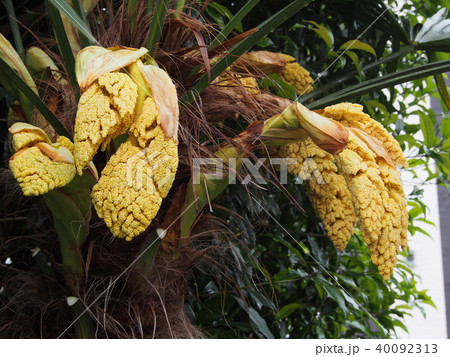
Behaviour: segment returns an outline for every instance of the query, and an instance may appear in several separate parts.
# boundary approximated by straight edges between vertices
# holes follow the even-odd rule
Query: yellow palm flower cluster
[[[351,135],[346,149],[337,156],[336,160],[339,168],[346,181],[352,196],[355,209],[358,215],[363,236],[370,249],[372,261],[376,265],[384,278],[388,279],[396,264],[399,246],[406,247],[407,212],[405,212],[406,207],[405,200],[398,172],[382,160],[377,160],[376,156],[364,142],[355,136]]]
[[[333,156],[313,143],[311,139],[304,140],[306,141],[291,144],[281,147],[277,154],[283,157],[297,159],[296,163],[288,166],[288,171],[292,174],[306,180],[310,199],[330,238],[338,249],[343,250],[347,244],[354,231],[357,219],[351,199],[350,193],[347,187],[344,177],[336,173],[337,169]],[[304,163],[308,159],[312,159],[312,168]]]
[[[364,113],[361,105],[350,103],[342,103],[325,108],[323,115],[336,120],[347,126],[359,129],[367,134],[373,139],[377,140],[387,152],[387,158],[393,160],[389,163],[385,155],[375,155],[375,162],[378,168],[380,177],[388,193],[388,201],[384,203],[385,207],[386,217],[392,217],[393,223],[393,228],[389,238],[391,242],[391,246],[395,246],[395,251],[398,252],[398,244],[402,247],[403,251],[407,249],[407,236],[408,218],[407,205],[399,171],[394,167],[399,166],[407,167],[408,163],[398,143],[381,124],[374,120],[368,115]],[[369,145],[370,149],[379,153],[374,147],[372,142],[362,137],[364,144]],[[392,255],[391,263],[395,267],[396,257]],[[387,245],[386,241],[382,241],[381,246]],[[381,247],[379,250],[384,251]],[[358,134],[357,130],[354,134]]]
[[[256,79],[253,77],[246,77],[241,75],[237,75],[237,79],[240,83],[245,89],[246,92],[250,94],[255,94],[259,92],[259,88]],[[216,81],[212,82],[222,87],[238,87],[238,83],[229,75],[228,74],[224,74],[220,76],[219,76]]]
[[[105,222],[115,236],[130,240],[145,230],[156,215],[162,202],[170,190],[177,170],[178,162],[177,143],[173,138],[166,140],[160,124],[156,105],[153,99],[149,97],[145,100],[142,111],[133,124],[130,137],[117,151],[111,158],[102,172],[99,182],[94,186],[92,194],[93,203],[99,215]]]
[[[409,167],[407,161],[403,154],[399,144],[380,123],[374,120],[367,114],[363,112],[363,106],[358,104],[350,103],[342,103],[327,107],[326,107],[321,115],[331,118],[340,122],[345,126],[359,129],[380,141],[388,152],[396,167],[397,166]]]
[[[312,83],[314,82],[310,75],[310,73],[297,62],[295,58],[287,54],[275,53],[267,51],[256,51],[246,53],[239,58],[232,66],[237,70],[241,70],[258,75],[262,73],[269,75],[277,72],[285,82],[295,87],[298,95],[306,94],[312,91],[313,89]]]
[[[312,87],[313,80],[311,77],[309,72],[305,69],[298,63],[296,61],[294,57],[282,53],[282,57],[287,61],[286,65],[284,69],[280,74],[284,81],[291,85],[295,87],[297,94],[302,95],[309,93],[313,90],[313,85]]]
[[[43,130],[34,126],[24,123],[15,123],[8,129],[12,135],[12,143],[13,149],[17,152],[9,159],[9,166],[15,178],[18,182],[25,196],[35,196],[44,194],[55,188],[64,186],[70,182],[75,177],[75,169],[73,157],[73,145],[69,139],[64,137],[58,138],[57,142],[53,144]]]
[[[399,145],[383,126],[362,112],[362,106],[349,103],[341,103],[324,109],[322,115],[338,121],[350,130],[350,135],[345,149],[333,156],[318,147],[310,140],[284,146],[278,152],[281,156],[298,159],[297,164],[289,166],[289,171],[295,175],[304,175],[306,158],[314,159],[314,167],[320,174],[315,173],[308,183],[308,191],[310,198],[330,237],[337,248],[344,249],[358,219],[364,239],[370,249],[372,261],[377,266],[380,273],[386,280],[391,275],[396,264],[399,248],[407,249],[407,237],[408,215],[406,202],[399,171],[394,167],[407,164]]]
[[[135,110],[137,95],[137,86],[129,76],[123,73],[107,73],[99,77],[98,81],[94,82],[82,96],[81,96],[75,124],[75,161],[78,173],[81,174],[82,170],[92,159],[100,146],[104,150],[111,140],[121,134],[125,133],[131,123]]]
[[[178,101],[175,87],[169,76],[162,70],[151,65],[144,65],[140,59],[147,50],[117,49],[108,50],[89,47],[80,52],[77,58],[80,86],[86,90],[81,96],[75,124],[75,162],[78,172],[91,160],[100,146],[104,149],[112,139],[128,131],[129,137],[109,160],[92,192],[92,201],[97,212],[115,236],[130,240],[144,231],[156,215],[163,200],[167,195],[172,185],[178,166],[178,143],[177,139],[178,121]],[[91,69],[83,71],[85,67]]]

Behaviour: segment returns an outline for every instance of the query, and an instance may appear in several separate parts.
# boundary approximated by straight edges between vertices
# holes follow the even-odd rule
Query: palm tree
[[[247,1],[225,26],[213,23],[209,1],[70,1],[47,0],[44,7],[52,30],[25,52],[12,3],[6,0],[15,47],[1,34],[0,81],[11,97],[8,114],[11,151],[8,169],[3,174],[5,222],[2,254],[15,263],[2,272],[2,334],[9,337],[148,338],[198,338],[205,334],[188,319],[185,305],[189,273],[202,262],[218,266],[223,263],[211,258],[218,245],[204,243],[212,237],[239,239],[226,223],[206,213],[227,188],[231,172],[245,179],[247,158],[255,160],[260,155],[322,160],[336,166],[329,170],[320,169],[321,174],[339,182],[341,193],[334,203],[349,207],[348,230],[341,238],[328,218],[333,211],[320,187],[309,184],[309,196],[329,236],[340,250],[345,248],[358,220],[373,261],[385,280],[392,274],[400,246],[406,250],[407,211],[404,196],[395,166],[407,164],[397,142],[383,127],[356,107],[325,107],[398,84],[446,72],[450,67],[449,61],[431,57],[430,62],[352,84],[356,73],[348,73],[312,91],[310,74],[290,56],[266,51],[249,52],[257,43],[312,1],[304,0],[288,3],[252,30],[236,33],[237,26],[260,1]],[[360,74],[417,51],[448,50],[448,37],[437,40],[438,22],[447,16],[441,11],[412,40],[406,35],[404,49],[356,70]],[[370,167],[380,175],[372,180],[374,211],[388,205],[375,197],[385,195],[402,203],[382,211],[392,216],[391,228],[381,225],[371,234],[376,222],[367,221],[358,175],[366,175],[361,167],[356,175],[351,164],[360,159],[362,167]],[[372,1],[373,15],[388,13],[383,25],[396,26],[381,1]],[[285,197],[290,197],[271,166],[261,165]],[[202,159],[222,160],[223,173],[217,177],[215,163],[198,166]],[[357,41],[349,42],[345,48],[374,51],[370,45]],[[368,122],[362,127],[347,118],[350,112]],[[314,23],[315,31],[327,40],[323,26]],[[394,238],[382,241],[382,233]],[[445,99],[446,88],[439,86]],[[290,169],[297,176],[301,170]],[[383,172],[393,180],[388,182]]]

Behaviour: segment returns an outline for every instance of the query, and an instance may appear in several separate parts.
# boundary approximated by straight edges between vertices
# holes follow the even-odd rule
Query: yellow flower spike
[[[100,146],[103,145],[103,148],[115,137],[126,132],[130,125],[135,114],[135,110],[137,95],[137,86],[129,76],[122,73],[108,73],[103,75],[84,92],[80,99],[75,124],[75,133],[74,137],[75,145],[74,151],[75,161],[78,173],[81,175],[83,168],[90,162]]]
[[[105,222],[115,236],[130,240],[144,231],[156,215],[163,200],[167,195],[173,183],[178,165],[178,144],[177,139],[179,110],[176,90],[169,76],[162,69],[149,65],[144,66],[140,60],[127,67],[130,75],[138,86],[135,98],[136,107],[134,121],[129,125],[130,137],[117,151],[108,162],[92,192],[92,200],[98,214]]]
[[[134,137],[130,137],[111,158],[102,172],[99,182],[94,186],[92,193],[92,201],[98,214],[105,222],[115,236],[130,240],[144,231],[156,215],[163,199],[167,194],[173,182],[178,164],[178,159],[176,155],[177,145],[172,138],[168,142],[162,138],[154,139],[147,150],[140,147]]]
[[[318,169],[320,176],[310,175],[313,177],[307,177],[308,195],[331,240],[338,249],[344,250],[354,231],[357,219],[353,206],[350,193],[347,187],[344,177],[336,173],[337,168],[334,162],[334,157],[330,154],[316,146],[309,138],[305,141],[286,145],[281,147],[277,154],[282,157],[297,159],[296,163],[288,166],[288,171],[293,175],[303,177],[301,176],[312,173],[305,172],[305,160],[310,159],[314,160],[314,169]]]
[[[64,186],[70,182],[75,176],[75,169],[73,157],[69,148],[68,148],[70,140],[64,137],[59,138],[57,144],[51,144],[50,140],[41,129],[25,123],[16,123],[9,129],[12,134],[13,145],[17,152],[9,159],[9,166],[13,174],[26,196],[41,195],[55,188]]]
[[[178,123],[179,113],[178,98],[176,88],[168,74],[163,70],[151,65],[143,65],[141,61],[136,63],[142,75],[151,91],[154,100],[158,109],[158,113],[162,129],[163,129],[166,139],[172,138],[178,143]]]
[[[126,67],[135,62],[146,54],[148,50],[144,48],[137,49],[121,47],[117,46],[109,49],[97,46],[89,46],[79,51],[77,55],[75,68],[77,80],[82,90],[86,90],[96,79],[103,75]]]
[[[41,129],[37,127],[27,123],[21,122],[17,122],[12,125],[8,130],[12,135],[12,144],[14,151],[18,151],[23,148],[34,144],[38,142],[45,142],[51,145],[51,142],[46,133]]]
[[[9,166],[15,178],[19,183],[25,196],[35,196],[43,194],[55,188],[64,186],[70,182],[75,177],[75,169],[74,165],[65,163],[54,162],[37,147],[32,147],[18,152],[9,160]]]
[[[388,191],[389,197],[389,208],[392,212],[393,224],[393,233],[390,235],[394,245],[396,243],[396,251],[398,254],[398,246],[399,244],[403,251],[406,251],[407,247],[408,217],[407,203],[401,180],[400,173],[396,168],[389,165],[384,161],[377,158],[377,161],[379,165],[381,177]]]
[[[140,114],[133,123],[130,128],[130,132],[136,137],[140,146],[144,148],[148,146],[151,140],[158,136],[162,136],[164,139],[164,133],[161,127],[160,122],[160,118],[158,114],[158,110],[155,102],[152,97],[147,97],[143,103],[143,106]]]
[[[80,99],[75,128],[75,162],[79,173],[91,159],[100,145],[105,146],[114,137],[129,130],[130,136],[110,159],[102,172],[99,181],[92,189],[92,201],[98,214],[102,218],[115,236],[130,240],[141,233],[148,227],[158,211],[163,198],[168,194],[174,180],[178,165],[178,120],[179,112],[176,88],[166,72],[152,65],[144,65],[140,59],[148,50],[141,50],[118,48],[108,50],[98,47],[92,46],[80,52],[77,58],[77,78],[83,90],[88,87]],[[125,67],[127,74],[110,72]]]
[[[130,129],[130,138],[123,144],[119,148],[107,164],[98,183],[94,188],[92,194],[93,202],[99,216],[103,218],[105,222],[115,236],[130,240],[144,231],[158,212],[162,199],[166,197],[172,185],[178,166],[178,146],[174,138],[167,139],[161,126],[157,108],[154,99],[149,97],[144,101],[141,113],[137,117]],[[128,204],[132,206],[129,210],[125,210]]]
[[[349,134],[349,130],[340,123],[320,115],[308,109],[300,103],[296,102],[291,105],[296,114],[302,128],[303,128],[307,131],[314,143],[322,149],[332,154],[336,154],[343,150],[347,142]]]
[[[295,87],[297,94],[301,95],[306,94],[310,92],[314,89],[311,84],[314,82],[310,75],[310,73],[299,64],[296,62],[295,58],[288,55],[282,54],[282,58],[283,57],[287,63],[285,69],[281,72],[281,76],[285,82]]]
[[[336,161],[340,172],[344,177],[352,197],[354,207],[359,220],[363,236],[370,249],[372,261],[377,266],[380,273],[386,280],[391,275],[396,264],[399,247],[402,242],[402,222],[399,218],[399,208],[390,195],[388,184],[390,180],[398,183],[394,177],[386,174],[393,174],[387,168],[393,168],[383,160],[377,161],[375,155],[364,142],[351,133],[346,149],[336,156]]]
[[[408,167],[408,163],[404,156],[399,144],[391,134],[379,123],[363,112],[363,106],[351,103],[342,103],[327,107],[324,110],[323,115],[336,120],[349,127],[353,127],[361,130],[367,134],[379,140],[384,145],[396,166]]]

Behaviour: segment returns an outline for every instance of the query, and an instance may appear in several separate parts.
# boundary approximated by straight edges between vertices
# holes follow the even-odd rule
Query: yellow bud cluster
[[[60,136],[59,138],[58,136],[56,143],[53,145],[56,147],[64,147],[68,149],[71,153],[72,155],[74,152],[74,144],[71,140],[64,136]]]
[[[337,169],[332,155],[321,149],[308,138],[306,141],[297,143],[289,144],[281,147],[278,153],[281,157],[297,159],[295,163],[288,166],[288,170],[291,174],[307,179],[308,191],[309,197],[330,238],[336,247],[341,250],[345,249],[348,242],[353,233],[357,220],[353,207],[350,194],[344,178],[340,175],[336,173]],[[305,160],[309,158],[313,159],[314,166],[308,169],[319,172],[305,172]]]
[[[115,236],[130,240],[144,231],[149,225],[158,212],[162,199],[166,197],[172,185],[178,167],[178,153],[177,144],[173,138],[167,140],[161,127],[155,101],[149,96],[144,102],[142,111],[136,119],[130,129],[131,134],[129,139],[123,144],[111,158],[102,172],[100,180],[94,187],[92,193],[92,200],[98,214],[105,222]]]
[[[74,151],[75,163],[78,173],[81,174],[84,167],[90,162],[100,146],[104,149],[113,138],[125,132],[130,125],[134,115],[137,97],[137,86],[128,75],[121,73],[108,73],[100,76],[83,94],[80,99],[75,124],[75,136],[74,134],[75,147]]]
[[[344,125],[348,127],[353,127],[361,130],[380,141],[387,150],[395,165],[400,166],[407,167],[408,165],[407,161],[404,156],[399,144],[395,139],[380,123],[373,119],[367,114],[363,112],[363,106],[351,103],[340,103],[335,105],[327,107],[324,110],[323,115],[341,122]]]
[[[381,177],[388,191],[389,197],[389,209],[392,210],[394,232],[392,238],[393,244],[401,246],[402,250],[406,251],[407,247],[408,217],[407,202],[401,181],[400,172],[388,164],[384,160],[376,158],[379,166]]]
[[[301,95],[306,94],[310,92],[314,89],[312,85],[313,81],[310,75],[310,73],[299,64],[296,61],[294,57],[288,55],[282,54],[287,63],[285,69],[281,72],[281,76],[285,82],[295,87],[297,94]]]
[[[15,178],[18,182],[25,196],[35,196],[44,194],[55,188],[64,186],[70,182],[75,177],[75,166],[71,164],[53,161],[36,147],[32,147],[19,152],[10,159],[9,166]]]
[[[133,123],[130,128],[130,132],[136,137],[141,147],[146,147],[153,138],[163,135],[163,131],[160,125],[160,120],[158,114],[158,110],[155,101],[150,96],[144,100],[142,111],[138,117]]]
[[[400,246],[404,251],[407,246],[408,211],[399,171],[394,166],[408,166],[398,143],[383,126],[362,111],[362,106],[349,103],[341,103],[325,108],[322,115],[338,121],[350,130],[350,136],[345,149],[334,157],[318,147],[309,139],[299,143],[287,145],[279,149],[278,154],[283,156],[298,159],[297,163],[289,168],[290,172],[304,179],[312,177],[308,182],[308,191],[310,198],[330,237],[339,249],[343,249],[352,233],[357,220],[359,221],[362,234],[370,249],[372,261],[377,266],[380,273],[386,280],[391,275],[396,264]],[[313,158],[313,167],[305,162],[306,158]],[[304,171],[306,167],[313,172],[307,176]],[[319,179],[325,181],[322,186]]]
[[[98,214],[105,222],[115,236],[130,239],[139,234],[147,228],[158,211],[162,200],[158,194],[155,194],[156,190],[150,173],[137,165],[133,169],[131,162],[134,156],[138,156],[141,150],[139,146],[134,144],[129,140],[120,146],[116,153],[113,155],[102,172],[99,182],[93,187],[92,196],[92,201]],[[141,177],[140,187],[136,188],[133,182],[127,182],[126,178],[128,170],[132,174],[137,175],[136,169],[141,169],[140,175]]]
[[[253,77],[245,77],[240,75],[236,75],[238,80],[245,89],[247,93],[251,94],[255,94],[259,93],[259,88],[256,79]],[[228,74],[224,74],[220,76],[219,76],[216,84],[223,87],[236,87],[239,85]]]
[[[70,182],[75,176],[75,168],[72,157],[73,143],[67,138],[62,136],[58,138],[57,143],[53,144],[45,133],[41,129],[25,123],[16,123],[8,129],[12,135],[12,141],[13,147],[17,152],[9,159],[9,166],[15,178],[18,182],[25,196],[35,196],[44,194],[55,188],[64,186]]]
[[[377,266],[380,273],[386,280],[391,275],[396,264],[399,247],[404,239],[404,216],[401,203],[394,201],[400,197],[404,200],[403,190],[397,187],[401,185],[398,172],[381,159],[377,160],[375,155],[365,143],[351,134],[346,149],[336,156],[336,161],[340,171],[346,181],[352,197],[355,210],[359,218],[361,230],[364,238],[369,247],[373,263]],[[392,188],[395,192],[391,193]]]

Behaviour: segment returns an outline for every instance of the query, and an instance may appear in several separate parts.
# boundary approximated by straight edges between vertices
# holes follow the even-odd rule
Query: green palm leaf
[[[363,95],[369,93],[399,84],[412,81],[416,79],[425,78],[429,76],[450,71],[450,60],[446,60],[444,61],[434,62],[418,67],[409,68],[404,70],[381,77],[366,81],[346,88],[342,90],[327,96],[306,106],[311,109],[316,109],[358,97]]]
[[[84,19],[78,15],[72,7],[64,0],[47,0],[47,2],[51,3],[55,8],[66,16],[69,20],[80,32],[87,40],[91,44],[97,43],[97,41],[90,31],[89,27],[88,27],[84,16]],[[84,12],[81,7],[79,12]]]
[[[59,135],[62,135],[71,138],[71,136],[65,128],[59,121],[46,105],[40,98],[22,79],[14,70],[10,68],[4,60],[0,58],[0,74],[7,78],[7,80],[31,102],[38,109],[45,119],[49,122]]]

